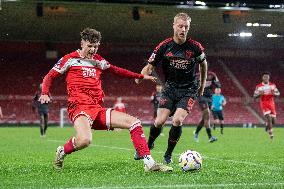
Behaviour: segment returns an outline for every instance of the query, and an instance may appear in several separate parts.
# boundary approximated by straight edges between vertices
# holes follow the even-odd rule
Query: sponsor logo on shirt
[[[177,59],[171,59],[170,61],[170,65],[175,68],[178,69],[188,69],[188,65],[189,66],[191,62],[187,60]]]
[[[82,71],[83,77],[92,77],[92,78],[96,77],[96,70],[93,68],[88,68],[82,67]]]

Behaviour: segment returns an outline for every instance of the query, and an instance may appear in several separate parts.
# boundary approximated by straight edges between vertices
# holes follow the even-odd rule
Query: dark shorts
[[[212,112],[214,120],[224,120],[223,113],[223,111],[221,110],[217,111],[213,111],[212,109]]]
[[[210,109],[211,105],[212,105],[212,101],[210,97],[200,96],[199,98],[198,96],[198,100],[199,108],[200,106],[201,110],[204,110],[208,108]]]
[[[39,104],[38,107],[38,113],[40,116],[45,115],[47,115],[49,111],[48,104]]]
[[[181,108],[187,111],[188,113],[191,110],[195,101],[197,93],[197,87],[188,88],[190,87],[184,88],[180,88],[171,86],[166,84],[165,87],[162,92],[162,95],[159,102],[159,108],[164,108],[169,109],[173,114],[177,108]]]

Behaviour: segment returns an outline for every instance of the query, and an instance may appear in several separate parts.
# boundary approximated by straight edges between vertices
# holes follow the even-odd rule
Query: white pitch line
[[[221,161],[224,161],[237,164],[243,164],[251,166],[256,166],[265,167],[270,170],[281,170],[281,168],[280,167],[268,165],[263,163],[259,163],[247,161],[242,161],[227,159],[220,158],[216,158],[205,156],[202,157],[205,159],[209,159]],[[94,147],[107,148],[117,150],[134,151],[134,149],[124,148],[112,146],[98,145],[92,144],[89,146]],[[62,143],[63,143],[67,141],[57,140],[50,139],[46,141]],[[159,151],[155,151],[155,153],[163,154],[164,152]],[[178,156],[180,154],[177,154],[173,153],[174,156]]]
[[[192,184],[174,185],[158,185],[144,186],[146,185],[140,186],[112,186],[114,187],[109,186],[105,186],[88,188],[79,188],[82,189],[141,189],[139,188],[143,189],[162,188],[214,188],[233,187],[240,187],[244,188],[248,187],[250,188],[255,187],[253,188],[264,187],[275,187],[284,186],[284,183],[230,183],[226,184]],[[67,188],[70,189],[80,189],[78,188]]]

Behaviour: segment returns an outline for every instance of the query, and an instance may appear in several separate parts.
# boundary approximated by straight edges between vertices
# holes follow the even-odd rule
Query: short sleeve
[[[154,66],[157,66],[159,62],[161,62],[163,58],[163,55],[166,49],[166,44],[173,39],[170,38],[162,42],[157,46],[156,47],[152,53],[149,59],[148,58],[148,63]]]

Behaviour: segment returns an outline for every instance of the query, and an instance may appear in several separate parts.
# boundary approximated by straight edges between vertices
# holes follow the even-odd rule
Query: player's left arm
[[[208,67],[206,59],[203,59],[203,60],[199,65],[200,78],[200,82],[198,91],[198,95],[201,96],[203,95],[205,86],[206,84],[207,75]]]
[[[0,116],[1,120],[3,118],[3,114],[1,106],[0,108]]]
[[[208,71],[208,66],[205,53],[204,52],[204,48],[200,43],[196,42],[195,43],[194,50],[196,55],[195,59],[199,64],[200,82],[199,84],[198,95],[201,96],[203,95],[205,86],[206,86],[206,82]]]
[[[273,91],[273,95],[278,97],[279,95],[280,97],[280,93],[276,86],[275,87]]]

